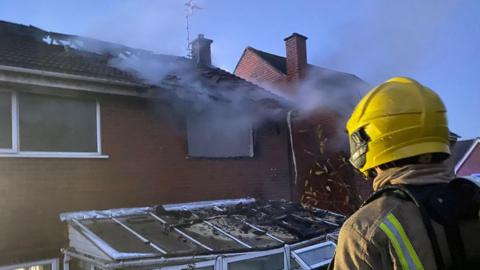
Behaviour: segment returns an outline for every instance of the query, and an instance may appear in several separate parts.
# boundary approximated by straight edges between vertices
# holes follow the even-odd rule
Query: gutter
[[[45,71],[33,69],[0,65],[0,85],[11,90],[11,88],[27,89],[35,91],[48,89],[55,90],[68,90],[85,92],[139,97],[148,98],[155,98],[159,93],[163,93],[168,91],[150,91],[153,87],[146,84],[125,82],[108,79],[99,78],[55,72]],[[158,86],[157,90],[163,88]]]
[[[7,71],[26,74],[64,79],[79,80],[90,82],[106,84],[130,87],[141,88],[147,88],[148,85],[127,82],[109,79],[92,77],[87,76],[56,72],[25,68],[17,67],[12,66],[0,65],[0,71]]]

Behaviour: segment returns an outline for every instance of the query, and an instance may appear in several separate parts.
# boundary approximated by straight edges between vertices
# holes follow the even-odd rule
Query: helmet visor
[[[368,143],[370,140],[370,138],[363,128],[361,128],[349,135],[350,152],[351,155],[349,161],[356,169],[361,170],[366,163],[366,154],[368,150]]]

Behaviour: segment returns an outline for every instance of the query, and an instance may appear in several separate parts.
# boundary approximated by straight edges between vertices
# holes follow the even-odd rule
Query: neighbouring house
[[[480,177],[480,138],[473,139],[465,140],[460,140],[456,142],[452,148],[452,154],[448,161],[455,175],[460,176],[473,176]]]
[[[295,166],[294,178],[295,198],[307,204],[348,214],[354,211],[372,191],[371,183],[364,181],[362,177],[358,175],[348,163],[348,143],[344,125],[354,106],[361,97],[362,93],[369,88],[368,84],[355,75],[308,64],[307,59],[306,36],[294,33],[285,39],[286,57],[280,56],[249,47],[245,49],[235,68],[234,74],[259,85],[272,92],[291,100],[296,106],[296,110],[289,114],[292,133],[292,156]]]
[[[58,220],[59,213],[95,209],[106,209],[196,201],[251,197],[262,199],[291,199],[291,164],[286,112],[289,106],[284,100],[253,84],[211,65],[210,46],[212,41],[200,36],[193,42],[193,59],[158,54],[92,39],[45,31],[35,27],[0,21],[0,261],[1,269],[25,268],[34,265],[47,265],[36,269],[58,269],[60,250],[67,242],[66,227]]]

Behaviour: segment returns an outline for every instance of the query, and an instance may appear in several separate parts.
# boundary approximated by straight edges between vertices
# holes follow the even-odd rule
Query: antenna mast
[[[195,0],[186,0],[185,5],[186,9],[186,17],[185,15],[186,21],[187,43],[186,49],[187,51],[187,57],[191,58],[192,56],[191,46],[190,39],[190,18],[193,14],[195,10],[199,10],[203,9],[195,3]]]

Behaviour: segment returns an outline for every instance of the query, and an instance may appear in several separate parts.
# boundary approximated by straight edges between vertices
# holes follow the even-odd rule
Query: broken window
[[[12,94],[8,92],[0,92],[0,145],[0,149],[12,149]]]
[[[29,94],[19,94],[19,124],[20,146],[20,151],[43,151],[66,152],[97,152],[96,109],[96,102],[89,100],[81,100],[68,98]]]
[[[253,157],[253,131],[251,123],[245,119],[239,119],[222,115],[206,114],[200,114],[187,117],[187,129],[188,151],[188,155],[192,157],[219,158],[244,157]]]
[[[99,126],[99,105],[95,100],[91,100],[25,93],[7,92],[0,92],[0,151],[3,155],[49,156],[88,155],[97,154],[101,152],[99,143],[100,139]]]

